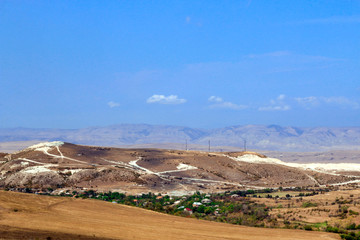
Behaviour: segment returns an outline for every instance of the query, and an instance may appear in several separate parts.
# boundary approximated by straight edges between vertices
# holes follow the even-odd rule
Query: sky
[[[96,1],[56,0],[52,1],[10,0],[0,0],[0,128],[79,128],[120,124],[154,124],[186,126],[200,128],[218,128],[227,126],[252,124],[309,127],[325,126],[330,127],[360,126],[360,0],[293,0],[255,0],[217,1],[213,0],[197,1]]]

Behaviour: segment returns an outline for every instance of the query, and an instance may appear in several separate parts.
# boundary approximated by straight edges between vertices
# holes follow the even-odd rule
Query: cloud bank
[[[210,106],[210,108],[224,108],[238,110],[246,109],[248,107],[245,105],[241,105],[230,102],[228,102],[224,101],[221,97],[216,96],[212,96],[208,98],[208,101],[212,103]]]
[[[167,96],[163,95],[158,95],[156,94],[148,98],[146,102],[150,104],[154,103],[165,104],[181,104],[186,102],[186,99],[177,98],[179,97],[176,95],[171,95]]]
[[[275,100],[270,100],[270,104],[266,106],[259,107],[258,110],[261,111],[286,111],[291,110],[291,106],[286,103],[285,100],[286,96],[284,94],[280,94]]]
[[[358,102],[351,100],[348,98],[342,96],[334,97],[320,97],[311,96],[307,97],[299,97],[294,99],[302,106],[307,109],[309,109],[322,105],[330,105],[344,107],[349,107],[353,109],[358,109],[360,108],[360,104]]]

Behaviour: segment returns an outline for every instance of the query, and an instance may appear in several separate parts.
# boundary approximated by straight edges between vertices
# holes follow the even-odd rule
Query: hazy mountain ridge
[[[139,124],[123,124],[104,127],[93,127],[78,129],[38,129],[24,128],[0,129],[0,142],[15,141],[23,141],[34,140],[49,141],[58,140],[80,144],[110,146],[114,146],[155,143],[185,143],[186,139],[189,144],[194,144],[207,145],[210,139],[212,146],[228,146],[243,147],[246,139],[247,148],[265,150],[292,151],[318,151],[332,149],[360,149],[360,127],[316,127],[312,128],[290,127],[284,127],[276,125],[256,125],[234,126],[209,130],[177,126]]]

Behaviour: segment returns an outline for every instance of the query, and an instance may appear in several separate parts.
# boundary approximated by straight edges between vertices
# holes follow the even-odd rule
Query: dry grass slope
[[[244,240],[251,239],[303,240],[308,239],[316,240],[321,239],[340,239],[338,235],[320,232],[310,232],[295,230],[253,228],[233,225],[172,216],[136,208],[101,201],[43,196],[0,191],[0,239],[50,239],[87,239],[186,239],[240,239]]]

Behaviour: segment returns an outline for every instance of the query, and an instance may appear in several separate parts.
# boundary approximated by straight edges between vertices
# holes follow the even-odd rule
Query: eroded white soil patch
[[[198,169],[197,167],[181,163],[177,166],[178,171],[179,170],[185,170],[183,171],[188,170]]]
[[[58,141],[55,141],[51,142],[45,142],[33,145],[27,148],[27,150],[33,150],[40,151],[45,152],[43,151],[48,151],[53,148],[56,147],[62,146],[64,143],[65,142]]]
[[[85,169],[64,169],[66,170],[58,171],[64,174],[66,174],[70,172],[72,174],[80,172],[84,170]]]
[[[139,166],[137,163],[140,159],[141,161],[141,157],[136,160],[130,161],[129,164],[130,165],[138,169],[140,169],[144,171],[149,174],[157,174],[152,171],[143,167]]]
[[[262,158],[256,155],[251,154],[247,154],[242,156],[236,157],[228,157],[236,161],[241,161],[251,163],[275,164],[285,165],[286,166],[305,169],[306,170],[310,170],[327,173],[334,173],[340,171],[349,171],[347,172],[359,171],[360,173],[360,164],[352,163],[297,163],[287,163],[275,158]]]
[[[21,171],[22,173],[35,174],[46,172],[55,172],[55,171],[43,166],[31,166],[33,167],[28,167],[25,169],[24,169]]]

